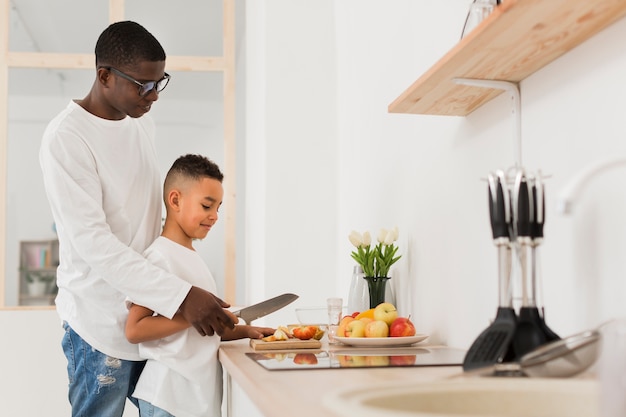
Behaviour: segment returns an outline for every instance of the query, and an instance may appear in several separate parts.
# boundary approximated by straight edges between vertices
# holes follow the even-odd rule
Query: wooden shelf
[[[403,113],[466,116],[503,92],[501,90],[460,85],[454,83],[453,78],[475,78],[519,82],[626,15],[626,0],[505,0],[489,16],[387,107],[390,113]]]

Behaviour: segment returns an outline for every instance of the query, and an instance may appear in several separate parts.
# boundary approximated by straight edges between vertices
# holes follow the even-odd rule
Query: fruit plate
[[[341,337],[335,336],[335,339],[343,344],[360,347],[379,347],[402,346],[408,346],[423,341],[430,336],[423,334],[415,334],[417,335],[406,337],[383,337],[379,338],[355,337]]]

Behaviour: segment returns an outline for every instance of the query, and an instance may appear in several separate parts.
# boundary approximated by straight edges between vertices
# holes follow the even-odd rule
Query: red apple
[[[389,330],[389,337],[407,337],[414,336],[416,333],[415,327],[408,317],[397,317],[392,323]]]
[[[389,327],[384,321],[380,320],[375,320],[366,324],[365,329],[365,337],[387,337],[389,334]]]
[[[398,313],[396,308],[392,303],[384,302],[375,307],[373,316],[375,320],[381,320],[385,322],[389,327],[394,320],[398,317]]]
[[[416,355],[392,355],[394,356],[390,356],[390,363],[395,366],[407,366],[412,365],[415,363],[416,359]]]
[[[360,312],[353,312],[351,316],[354,318],[360,314]]]
[[[301,326],[293,328],[292,331],[292,335],[301,340],[306,340],[310,339],[314,337],[318,329],[318,327],[316,326],[311,325],[307,326]]]
[[[296,364],[316,365],[318,362],[316,355],[311,353],[298,353],[294,356],[293,361]]]

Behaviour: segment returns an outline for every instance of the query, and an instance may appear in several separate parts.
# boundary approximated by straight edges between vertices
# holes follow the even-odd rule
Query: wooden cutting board
[[[279,350],[302,349],[317,349],[321,348],[321,342],[317,340],[313,339],[306,340],[292,339],[284,341],[280,341],[268,342],[258,339],[250,339],[250,346],[255,350]]]

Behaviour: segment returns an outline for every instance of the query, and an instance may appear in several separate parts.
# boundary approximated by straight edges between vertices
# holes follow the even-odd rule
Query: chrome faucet
[[[557,211],[559,214],[566,215],[571,214],[574,204],[592,178],[601,173],[616,167],[622,166],[626,166],[626,157],[616,157],[594,163],[585,168],[564,187],[559,195],[557,202]]]

